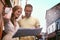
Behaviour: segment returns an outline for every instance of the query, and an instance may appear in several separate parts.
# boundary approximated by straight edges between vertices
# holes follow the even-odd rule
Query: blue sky
[[[38,18],[40,22],[41,27],[43,28],[42,32],[46,32],[46,22],[45,18],[46,10],[50,9],[50,8],[59,3],[60,3],[60,0],[28,0],[27,3],[28,4],[29,4],[33,5],[33,9],[32,16]],[[26,2],[26,1],[27,0],[22,0],[21,4],[23,8],[23,10]],[[24,15],[24,10],[23,13]]]

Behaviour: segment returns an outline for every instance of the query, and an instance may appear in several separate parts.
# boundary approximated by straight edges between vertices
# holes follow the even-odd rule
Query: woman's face
[[[26,17],[30,17],[32,12],[32,8],[30,7],[26,7],[25,9],[25,13]]]
[[[22,11],[22,9],[19,9],[14,12],[14,16],[17,18],[21,15]]]

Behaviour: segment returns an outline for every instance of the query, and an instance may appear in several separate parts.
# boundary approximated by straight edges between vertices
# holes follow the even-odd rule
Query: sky
[[[57,4],[60,3],[60,0],[27,0],[27,4],[31,4],[33,7],[33,9],[32,16],[38,18],[39,21],[41,26],[39,27],[43,28],[42,32],[46,32],[46,19],[45,18],[46,14],[46,10],[50,9],[51,8]],[[23,10],[26,3],[26,0],[21,0],[21,4],[23,8]],[[24,14],[24,10],[23,11],[23,16]]]

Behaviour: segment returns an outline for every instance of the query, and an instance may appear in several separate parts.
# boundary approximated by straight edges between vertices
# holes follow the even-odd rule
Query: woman
[[[20,15],[22,12],[22,8],[20,6],[17,6],[13,7],[12,11],[11,10],[9,14],[5,14],[4,17],[4,24],[5,22],[4,27],[5,25],[4,29],[5,27],[5,32],[7,33],[3,38],[2,40],[17,40],[17,38],[12,38],[12,37],[18,29],[19,27],[19,26],[16,20]],[[12,14],[10,13],[12,12]],[[11,18],[10,16],[11,14]]]

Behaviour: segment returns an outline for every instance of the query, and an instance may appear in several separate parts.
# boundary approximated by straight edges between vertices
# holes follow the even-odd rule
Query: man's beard
[[[26,16],[28,19],[31,15],[32,14],[27,14]]]

